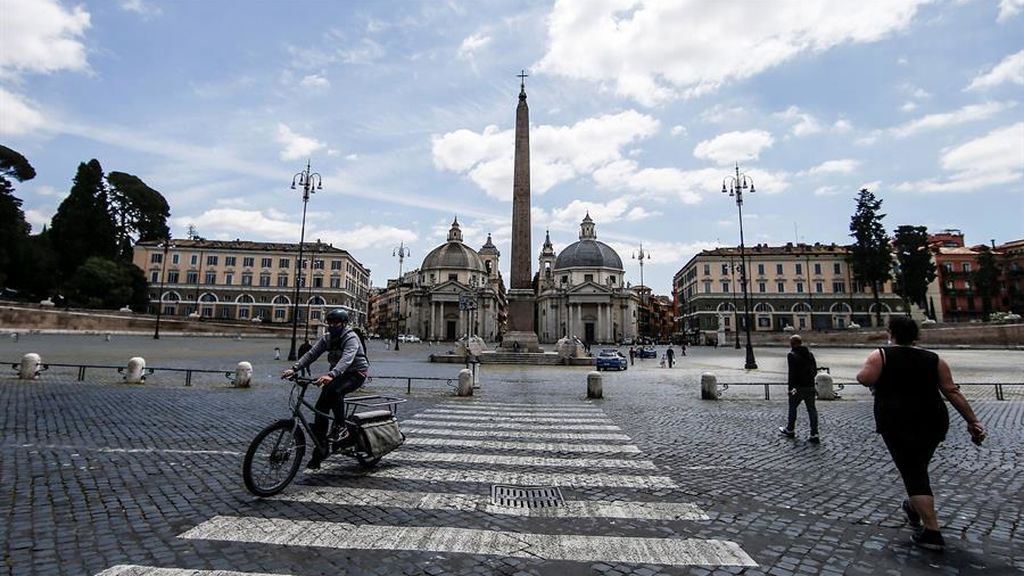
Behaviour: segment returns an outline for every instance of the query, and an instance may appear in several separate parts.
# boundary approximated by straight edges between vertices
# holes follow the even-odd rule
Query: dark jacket
[[[361,341],[356,332],[347,327],[338,337],[332,338],[329,332],[325,334],[313,344],[312,348],[293,365],[293,370],[297,371],[310,365],[324,352],[328,352],[328,361],[331,367],[329,373],[333,378],[337,378],[343,374],[349,372],[366,373],[370,367]]]
[[[816,361],[813,355],[806,346],[799,346],[792,349],[789,353],[787,358],[788,364],[788,376],[787,383],[789,389],[800,388],[813,388],[815,385],[815,379],[817,371]]]

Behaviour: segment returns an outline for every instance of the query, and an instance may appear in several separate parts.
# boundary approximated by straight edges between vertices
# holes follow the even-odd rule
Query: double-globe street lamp
[[[160,337],[159,330],[162,310],[162,306],[165,283],[166,271],[168,254],[168,250],[174,247],[169,239],[165,239],[160,246],[162,246],[162,252],[160,286],[158,294],[158,298],[155,327],[153,338],[158,340]]]
[[[397,300],[395,318],[395,343],[394,350],[399,352],[399,337],[401,313],[402,289],[401,291],[403,270],[404,258],[411,255],[410,249],[404,246],[404,241],[401,241],[399,247],[394,248],[393,253],[393,257],[399,258],[399,272],[398,279],[396,283]]]
[[[735,197],[736,204],[738,209],[740,237],[741,282],[744,304],[744,326],[746,338],[746,352],[745,369],[758,369],[751,342],[750,323],[750,306],[749,301],[747,267],[745,256],[745,249],[742,214],[743,192],[749,189],[750,194],[755,192],[754,181],[748,175],[739,173],[738,163],[736,164],[735,177],[729,176],[723,180],[722,189],[723,194],[727,193],[731,197]]]
[[[305,170],[295,174],[291,186],[294,191],[298,185],[302,190],[302,196],[303,206],[298,257],[296,261],[296,268],[295,293],[293,305],[292,324],[292,333],[288,360],[293,361],[297,360],[296,349],[296,344],[301,280],[302,276],[302,271],[304,232],[307,205],[311,194],[322,188],[322,180],[320,174],[311,172],[309,159]]]

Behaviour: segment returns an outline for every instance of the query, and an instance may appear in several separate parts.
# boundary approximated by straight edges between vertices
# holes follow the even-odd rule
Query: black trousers
[[[329,411],[333,413],[336,423],[340,425],[344,418],[343,400],[345,395],[359,389],[365,382],[366,376],[356,373],[346,373],[333,380],[322,388],[320,395],[315,405],[316,413],[314,419],[312,430],[318,443],[326,446],[326,441],[328,429],[328,417],[324,415]]]
[[[816,388],[797,388],[789,395],[788,410],[787,430],[794,431],[797,417],[797,408],[802,401],[805,404],[808,414],[810,422],[810,429],[811,435],[818,435],[819,431],[818,413],[816,407]]]
[[[883,433],[882,437],[896,467],[900,473],[908,495],[913,496],[918,495],[933,496],[928,470],[929,464],[940,441],[934,438],[924,434],[890,432]]]

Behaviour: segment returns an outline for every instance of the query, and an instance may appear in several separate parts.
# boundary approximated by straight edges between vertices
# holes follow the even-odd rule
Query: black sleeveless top
[[[874,387],[874,413],[876,424],[876,432],[884,434],[910,434],[940,441],[944,439],[949,426],[948,411],[939,389],[938,364],[938,354],[920,348],[905,346],[890,346],[882,348],[884,362],[882,372]]]

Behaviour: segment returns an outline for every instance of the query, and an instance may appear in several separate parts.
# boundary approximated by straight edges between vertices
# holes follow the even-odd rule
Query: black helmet
[[[346,310],[342,309],[336,309],[331,311],[326,315],[325,319],[327,323],[338,323],[347,324],[349,321],[349,314]]]

